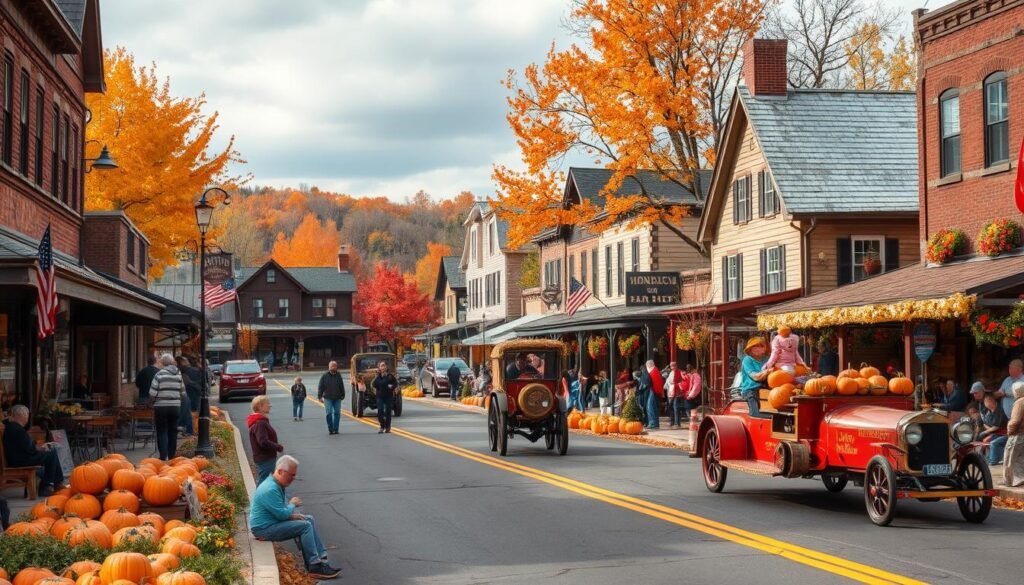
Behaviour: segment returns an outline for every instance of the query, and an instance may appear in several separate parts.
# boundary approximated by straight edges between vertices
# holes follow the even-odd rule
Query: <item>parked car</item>
[[[351,398],[351,411],[354,416],[362,417],[366,409],[377,409],[377,401],[372,382],[378,371],[378,365],[382,360],[387,363],[390,371],[395,371],[396,357],[394,353],[380,352],[359,353],[352,356],[350,364]],[[402,417],[403,399],[401,392],[396,392],[392,406],[392,412],[395,417]]]
[[[255,360],[229,360],[224,363],[218,378],[219,399],[223,403],[234,397],[262,395],[266,395],[266,381],[259,363]]]
[[[403,361],[398,361],[396,367],[395,374],[400,384],[411,384],[413,380],[413,374],[409,366]]]
[[[406,364],[409,369],[415,372],[425,364],[427,360],[426,354],[421,352],[409,352],[402,355],[401,361]]]
[[[432,396],[437,397],[442,393],[450,395],[451,391],[447,374],[448,370],[454,362],[459,369],[463,381],[472,377],[473,373],[471,369],[462,358],[452,357],[442,357],[428,360],[418,373],[416,378],[418,387],[425,392],[429,390]]]
[[[544,437],[546,448],[565,456],[568,446],[567,400],[560,388],[560,373],[567,354],[567,345],[557,340],[523,339],[498,343],[491,352],[491,368],[493,383],[487,397],[489,447],[491,451],[498,451],[501,456],[506,456],[509,439],[518,435],[534,443]]]

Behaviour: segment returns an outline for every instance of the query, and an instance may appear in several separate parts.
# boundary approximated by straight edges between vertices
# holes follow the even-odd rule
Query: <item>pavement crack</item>
[[[336,515],[347,523],[354,529],[359,532],[364,534],[374,540],[376,548],[376,553],[381,553],[383,550],[383,546],[378,536],[363,528],[343,514],[332,502],[329,507]]]

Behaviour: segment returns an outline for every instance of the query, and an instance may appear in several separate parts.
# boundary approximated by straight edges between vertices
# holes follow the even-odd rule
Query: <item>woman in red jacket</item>
[[[278,443],[277,433],[271,425],[268,416],[271,409],[271,404],[268,397],[261,395],[252,399],[252,412],[247,419],[251,447],[253,458],[258,470],[257,486],[273,473],[278,453],[283,452],[283,446]]]

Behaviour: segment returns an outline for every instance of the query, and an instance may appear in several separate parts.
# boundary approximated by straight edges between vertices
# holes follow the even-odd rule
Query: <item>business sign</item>
[[[205,268],[204,273],[206,281],[215,284],[220,284],[233,276],[232,263],[232,253],[222,252],[220,253],[208,253],[205,257]]]
[[[913,330],[913,340],[914,350],[916,355],[920,361],[925,362],[933,355],[937,340],[935,323],[918,323]]]
[[[626,286],[626,306],[651,306],[672,305],[680,303],[680,285],[678,272],[627,272],[625,276]]]

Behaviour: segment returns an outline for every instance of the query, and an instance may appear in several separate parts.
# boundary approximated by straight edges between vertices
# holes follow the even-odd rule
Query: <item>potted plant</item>
[[[967,239],[965,235],[961,230],[953,228],[946,228],[940,230],[934,234],[929,239],[927,246],[927,257],[928,261],[939,264],[944,263],[953,257],[963,254],[966,250],[967,243]]]
[[[606,338],[602,336],[591,336],[588,340],[587,345],[588,353],[592,360],[602,356],[607,355],[608,343]]]
[[[880,257],[877,251],[870,249],[865,255],[862,262],[862,267],[866,275],[874,275],[879,273],[882,267]]]
[[[624,358],[630,358],[640,347],[640,339],[639,335],[634,334],[619,340],[618,344],[620,355]]]
[[[994,257],[1017,248],[1021,243],[1020,226],[1015,222],[1005,218],[992,221],[982,229],[977,238],[977,248],[980,253],[990,257]]]

